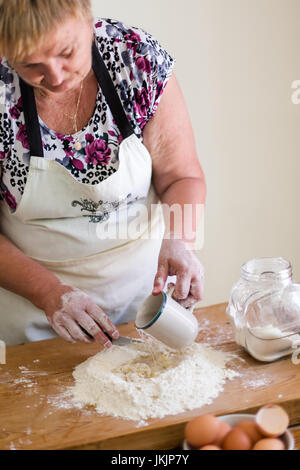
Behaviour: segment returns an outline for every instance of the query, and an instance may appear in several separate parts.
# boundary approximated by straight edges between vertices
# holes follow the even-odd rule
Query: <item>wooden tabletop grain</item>
[[[227,303],[201,308],[195,311],[200,327],[197,341],[202,342],[217,350],[233,352],[238,357],[228,365],[239,372],[240,376],[226,383],[223,391],[210,405],[161,419],[149,419],[144,427],[133,421],[99,415],[92,407],[76,408],[72,402],[70,391],[74,383],[72,372],[77,365],[96,353],[102,348],[97,344],[69,344],[60,338],[56,339],[7,347],[7,364],[0,366],[0,449],[162,449],[172,449],[181,445],[185,423],[195,416],[206,413],[213,413],[218,416],[238,412],[253,413],[266,403],[277,403],[284,407],[290,416],[291,430],[295,436],[296,446],[300,450],[300,367],[293,364],[288,356],[272,363],[261,363],[250,357],[246,351],[235,343],[232,329],[225,312]],[[133,323],[119,325],[120,334],[137,337]]]

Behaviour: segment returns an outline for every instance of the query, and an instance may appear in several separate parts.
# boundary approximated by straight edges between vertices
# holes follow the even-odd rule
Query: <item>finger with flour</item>
[[[119,333],[117,329],[110,319],[109,318],[100,307],[99,307],[92,302],[88,302],[87,306],[86,307],[86,311],[102,329],[108,333],[108,335],[115,339],[119,338]],[[103,333],[103,337],[105,337],[107,342],[107,338]]]
[[[194,296],[191,292],[186,298],[182,300],[173,298],[182,306],[187,309],[191,309],[195,304],[199,302],[200,301],[196,298]],[[175,284],[171,282],[169,284],[168,282],[167,291],[168,295],[170,295],[173,288],[174,289],[175,288]]]
[[[59,301],[54,301],[55,307],[45,311],[48,319],[54,330],[61,336],[68,341],[81,341],[87,343],[91,343],[90,335],[101,344],[106,347],[110,347],[112,344],[104,333],[106,330],[110,336],[114,338],[118,338],[119,334],[115,326],[103,311],[92,301],[88,295],[81,291],[70,287],[70,290],[59,296]]]
[[[75,343],[76,342],[69,333],[66,329],[66,328],[61,325],[53,323],[50,320],[50,323],[55,332],[62,338],[66,341],[71,343]]]
[[[183,300],[187,298],[189,294],[191,281],[191,277],[187,271],[180,271],[177,277],[176,283],[174,291],[173,296],[176,300]]]
[[[73,319],[69,317],[65,317],[64,320],[64,326],[75,341],[80,341],[86,343],[91,343],[92,341],[87,335],[80,327],[80,324],[76,324],[78,323]]]
[[[166,281],[168,277],[168,264],[166,259],[160,258],[156,275],[154,281],[154,285],[152,293],[154,295],[158,295],[164,288]]]

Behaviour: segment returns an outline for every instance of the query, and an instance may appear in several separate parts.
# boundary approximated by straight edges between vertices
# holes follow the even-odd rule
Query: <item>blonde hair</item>
[[[25,55],[31,54],[41,40],[56,27],[71,17],[85,19],[92,22],[93,14],[92,16],[91,0],[0,0],[0,57],[5,57],[13,63],[17,61],[22,61]]]

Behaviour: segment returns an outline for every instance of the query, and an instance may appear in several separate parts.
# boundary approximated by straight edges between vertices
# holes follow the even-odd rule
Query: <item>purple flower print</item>
[[[0,155],[0,161],[5,159],[9,160],[7,159],[10,159],[11,155],[11,152],[10,149],[6,155],[4,151],[3,153],[1,150]]]
[[[83,162],[78,159],[74,158],[71,160],[73,165],[74,165],[76,169],[81,170],[85,169],[84,168]]]
[[[74,144],[74,140],[72,136],[65,136],[61,134],[56,132],[55,134],[57,138],[61,140],[63,143],[64,150],[66,157],[70,158],[75,156],[75,154],[71,147],[70,149],[70,144]]]
[[[26,126],[20,123],[19,125],[19,129],[15,138],[21,142],[23,147],[29,150],[29,146],[27,133]]]
[[[6,189],[6,190],[2,192],[2,194],[5,200],[11,209],[15,210],[17,206],[17,205],[16,201],[13,195]]]
[[[74,157],[75,154],[71,148],[67,147],[65,147],[64,150],[66,157],[70,157],[68,158]]]
[[[125,39],[128,41],[137,42],[141,42],[141,36],[140,38],[139,34],[135,33],[133,30],[129,30],[129,34],[128,32],[125,36]]]
[[[139,125],[141,129],[142,131],[143,129],[147,123],[147,119],[146,121],[145,117],[137,117],[136,120]]]
[[[141,116],[147,116],[147,112],[150,106],[150,103],[148,94],[147,90],[144,88],[140,90],[135,89],[135,96],[134,109],[135,113],[136,113]]]
[[[22,102],[22,98],[20,97],[16,105],[9,109],[9,112],[12,118],[16,120],[20,117],[21,112],[23,108]]]
[[[123,140],[123,138],[121,134],[117,134],[116,132],[108,130],[108,134],[113,137],[117,137],[118,143],[120,144]]]
[[[97,139],[85,147],[86,157],[86,163],[89,163],[95,165],[99,164],[106,165],[108,164],[111,158],[110,156],[111,152],[110,148],[108,146],[107,142],[103,139]]]
[[[149,60],[143,57],[138,57],[135,62],[135,63],[139,70],[145,71],[146,73],[150,74],[151,72],[151,64]]]
[[[69,143],[73,143],[74,141],[72,136],[66,136],[62,134],[58,133],[55,132],[56,137],[60,139],[63,142]]]
[[[91,134],[86,134],[85,137],[86,141],[90,143],[92,143],[94,140],[94,136]]]
[[[125,39],[127,42],[127,49],[129,49],[133,50],[133,56],[135,57],[137,51],[139,47],[139,44],[141,40],[140,36],[136,33],[135,33],[131,30],[129,30],[129,33],[125,35]]]
[[[16,120],[18,119],[20,115],[20,111],[17,106],[13,106],[13,107],[9,109],[9,112],[12,118]]]

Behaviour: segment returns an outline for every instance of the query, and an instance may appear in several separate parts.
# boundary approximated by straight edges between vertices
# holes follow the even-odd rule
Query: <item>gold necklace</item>
[[[80,102],[83,88],[84,80],[82,80],[80,88],[79,96],[77,101],[76,110],[75,114],[73,115],[63,112],[63,115],[69,119],[71,119],[73,122],[73,127],[75,135],[78,131],[77,124],[77,119]],[[76,139],[75,145],[75,149],[78,151],[81,150],[82,146],[80,142]],[[39,88],[39,92],[42,97],[48,97],[47,94],[40,89]]]
[[[63,112],[64,116],[72,120],[73,122],[74,131],[75,135],[78,131],[77,126],[77,118],[79,107],[81,97],[83,88],[83,80],[81,83],[79,96],[78,99],[76,107],[76,111],[74,115],[73,116],[67,113]],[[81,150],[82,147],[81,143],[77,140],[75,144],[75,148],[77,151]]]

